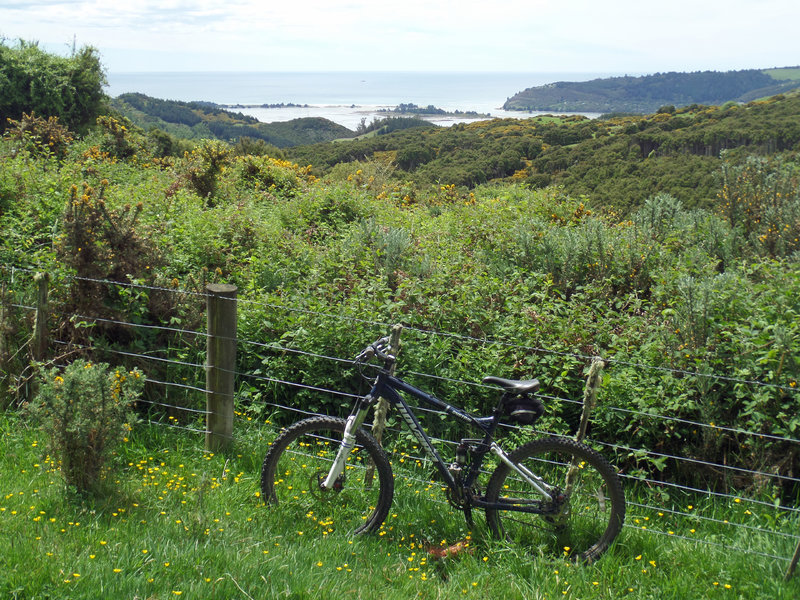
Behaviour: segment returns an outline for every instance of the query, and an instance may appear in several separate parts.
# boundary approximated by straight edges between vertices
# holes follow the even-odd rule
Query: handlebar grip
[[[392,351],[389,345],[390,341],[389,336],[380,338],[367,346],[356,358],[356,362],[365,362],[376,356],[382,360],[387,361],[394,361],[395,357],[384,350]]]

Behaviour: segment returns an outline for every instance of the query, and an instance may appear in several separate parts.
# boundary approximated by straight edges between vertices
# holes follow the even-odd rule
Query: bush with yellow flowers
[[[89,493],[97,490],[105,463],[116,445],[125,439],[135,417],[131,409],[132,405],[141,395],[145,378],[139,369],[128,371],[101,363],[92,363],[81,359],[75,361],[63,369],[52,369],[44,372],[37,396],[29,406],[29,413],[39,424],[50,443],[47,449],[52,459],[60,463],[61,472],[66,484],[80,493]]]

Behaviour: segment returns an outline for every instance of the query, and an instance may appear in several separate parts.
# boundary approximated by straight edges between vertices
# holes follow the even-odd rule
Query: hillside
[[[591,204],[628,210],[641,204],[648,196],[661,192],[673,194],[688,206],[707,206],[716,199],[715,172],[719,169],[722,150],[764,154],[800,150],[800,95],[793,94],[737,106],[695,106],[664,111],[650,115],[592,119],[576,116],[565,118],[546,116],[527,119],[498,119],[440,128],[404,131],[369,139],[291,148],[287,153],[295,162],[314,165],[318,177],[332,171],[341,163],[376,160],[391,166],[397,179],[415,181],[421,185],[451,185],[472,187],[489,182],[520,182],[536,188],[559,184],[571,195],[586,195]]]
[[[723,72],[709,71],[687,73],[671,72],[636,77],[630,76],[597,79],[586,82],[557,82],[526,89],[509,98],[502,107],[507,110],[587,112],[630,112],[643,113],[654,112],[664,105],[685,106],[692,104],[723,104],[729,101],[744,102],[789,91],[800,86],[800,73],[796,67],[780,69],[760,70],[755,69]]]
[[[253,117],[225,110],[213,103],[201,102],[184,102],[154,98],[138,93],[128,93],[111,100],[111,106],[138,126],[147,129],[154,127],[177,137],[193,139],[214,138],[226,141],[235,141],[242,137],[262,140],[279,148],[330,141],[355,136],[354,132],[327,119],[310,117],[275,123],[262,123]]]

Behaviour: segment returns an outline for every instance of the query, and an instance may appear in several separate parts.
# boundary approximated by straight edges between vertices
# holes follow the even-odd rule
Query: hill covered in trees
[[[177,137],[196,139],[213,138],[234,142],[243,137],[261,140],[278,148],[283,148],[296,145],[330,141],[355,136],[354,132],[327,119],[310,117],[275,123],[262,123],[253,117],[224,109],[213,103],[205,102],[186,102],[153,98],[140,93],[125,93],[110,101],[113,108],[139,126],[147,129],[155,127]]]
[[[654,112],[663,105],[685,106],[692,104],[723,104],[729,101],[744,102],[781,93],[800,87],[800,67],[760,70],[755,69],[723,72],[709,71],[687,73],[681,72],[658,73],[639,77],[629,76],[597,79],[585,82],[557,82],[526,89],[509,98],[502,108],[508,110],[587,112],[630,112],[643,113]]]
[[[666,107],[656,114],[592,119],[580,116],[564,117],[545,116],[527,119],[495,119],[443,128],[403,131],[375,138],[290,148],[286,154],[300,164],[311,164],[319,177],[345,163],[356,161],[382,161],[397,180],[413,180],[419,185],[452,185],[470,188],[490,182],[524,183],[536,188],[559,184],[571,195],[585,195],[592,204],[627,209],[640,205],[649,195],[664,192],[673,195],[689,206],[708,206],[716,197],[715,173],[719,170],[722,152],[770,154],[800,150],[800,94],[782,95],[744,105]]]

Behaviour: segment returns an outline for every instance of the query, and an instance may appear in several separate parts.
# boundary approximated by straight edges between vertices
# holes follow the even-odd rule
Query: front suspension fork
[[[363,423],[371,404],[371,397],[367,396],[354,414],[352,414],[347,418],[342,441],[329,471],[325,479],[320,483],[320,487],[325,490],[333,489],[335,483],[343,473],[348,456],[352,451],[355,446],[356,440],[356,433]]]

